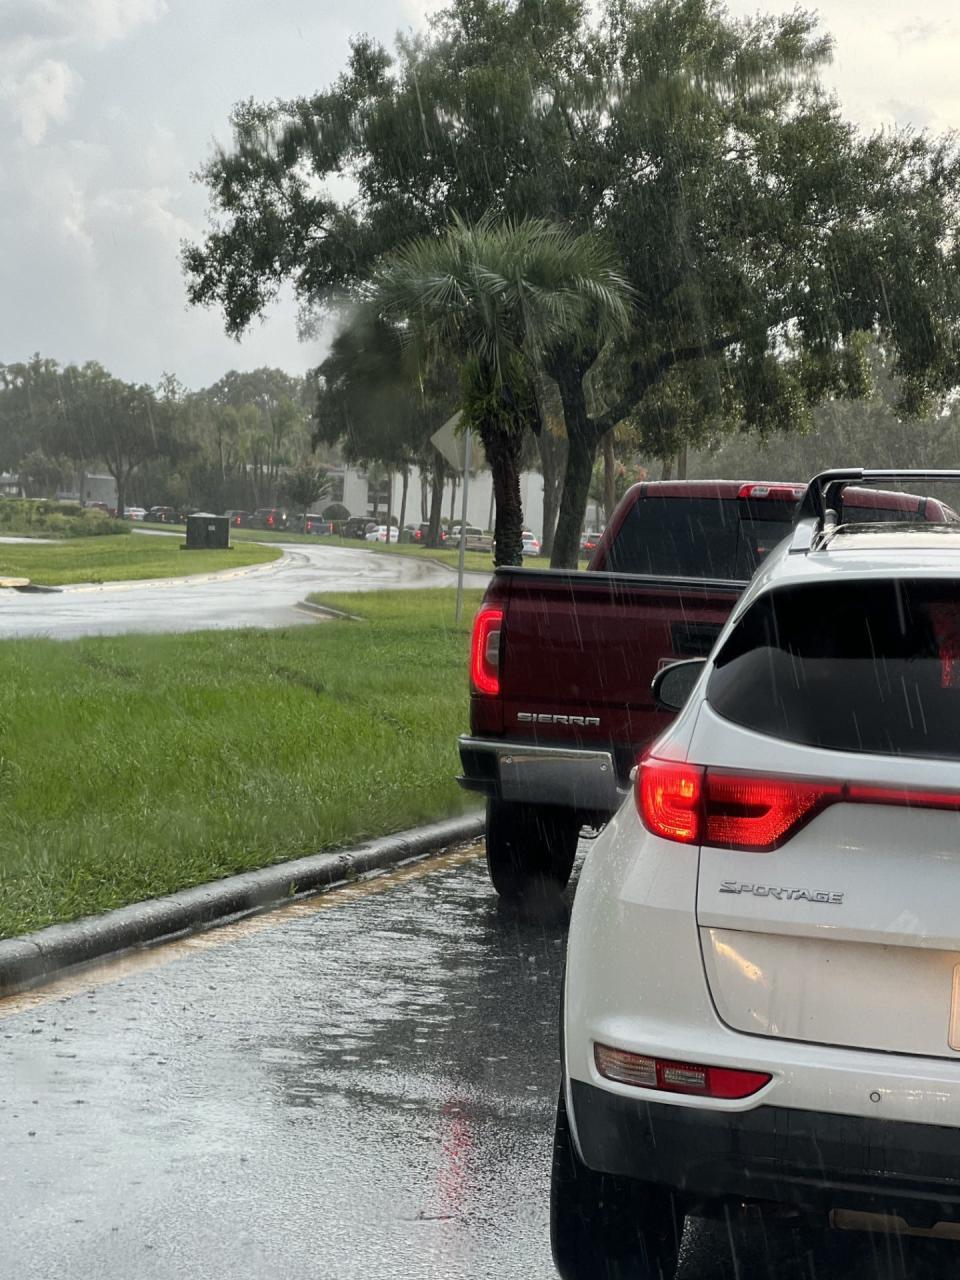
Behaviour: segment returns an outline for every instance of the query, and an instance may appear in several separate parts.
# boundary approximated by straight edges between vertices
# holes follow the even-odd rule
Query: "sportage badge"
[[[748,894],[759,897],[770,897],[786,901],[804,900],[816,903],[842,905],[844,901],[844,893],[793,887],[773,886],[731,881],[722,881],[718,892],[728,894]]]

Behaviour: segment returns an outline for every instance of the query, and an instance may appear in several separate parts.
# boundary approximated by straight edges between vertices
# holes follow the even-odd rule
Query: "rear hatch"
[[[706,773],[706,842],[701,849],[697,910],[706,975],[719,1016],[730,1026],[754,1035],[947,1058],[960,1053],[960,581],[920,579],[819,582],[781,588],[756,600],[718,654],[696,730],[691,758],[718,763]]]

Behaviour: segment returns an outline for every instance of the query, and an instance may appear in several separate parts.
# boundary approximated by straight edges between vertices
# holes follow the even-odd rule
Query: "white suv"
[[[551,1214],[554,1255],[563,1280],[674,1276],[685,1214],[716,1215],[744,1203],[817,1216],[839,1228],[960,1233],[960,527],[844,524],[841,494],[846,483],[960,479],[960,473],[843,472],[825,473],[810,484],[794,535],[768,558],[738,604],[708,660],[665,668],[654,685],[665,705],[684,709],[638,766],[635,793],[598,838],[584,866],[571,918],[563,1009],[563,1081],[555,1142]]]

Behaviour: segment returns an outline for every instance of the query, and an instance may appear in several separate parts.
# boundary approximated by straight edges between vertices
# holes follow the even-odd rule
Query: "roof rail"
[[[798,509],[795,530],[790,549],[792,553],[810,550],[819,535],[826,529],[842,522],[842,497],[845,486],[853,484],[887,483],[905,481],[941,482],[946,481],[960,482],[960,470],[936,469],[883,469],[839,468],[822,472],[811,479]]]

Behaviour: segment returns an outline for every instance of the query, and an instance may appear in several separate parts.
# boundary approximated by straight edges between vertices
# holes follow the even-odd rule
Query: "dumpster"
[[[181,545],[182,549],[230,549],[230,522],[229,517],[200,512],[188,515],[186,519],[186,542]]]

